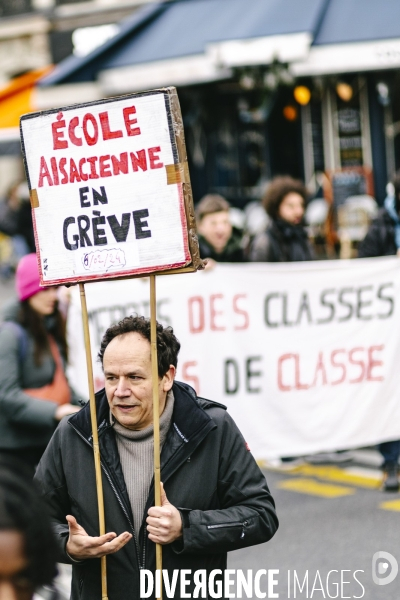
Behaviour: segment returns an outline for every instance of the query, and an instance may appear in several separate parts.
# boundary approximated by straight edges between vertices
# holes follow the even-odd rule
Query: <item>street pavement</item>
[[[381,551],[389,552],[400,564],[400,494],[384,493],[380,488],[380,472],[375,465],[380,461],[378,453],[370,450],[356,453],[357,459],[344,466],[303,464],[296,466],[264,471],[276,502],[280,526],[276,536],[268,543],[229,554],[228,568],[246,570],[275,569],[280,571],[273,576],[278,582],[273,591],[279,594],[279,598],[364,598],[370,600],[398,600],[400,596],[400,573],[393,582],[379,586],[372,580],[372,561],[375,553]],[[391,572],[392,566],[385,560],[379,560],[375,569],[382,582]],[[267,575],[261,578],[261,590],[267,592]],[[371,464],[361,464],[360,458],[365,454],[371,458]]]

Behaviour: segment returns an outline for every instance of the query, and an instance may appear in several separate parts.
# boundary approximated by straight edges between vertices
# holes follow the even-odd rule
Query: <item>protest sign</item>
[[[182,347],[179,358],[177,378],[194,387],[200,395],[225,404],[243,432],[255,457],[261,459],[364,446],[400,438],[399,367],[400,331],[400,260],[396,257],[343,261],[319,261],[307,263],[218,265],[214,270],[196,274],[185,280],[173,276],[160,279],[158,285],[158,319],[165,325],[172,325]],[[107,282],[90,285],[88,300],[94,360],[105,328],[132,312],[149,316],[147,286],[142,280],[116,282],[112,287]],[[71,356],[70,381],[86,394],[85,374],[82,368],[83,343],[76,334],[80,316],[78,299],[73,293],[69,316]],[[100,364],[95,362],[95,378],[97,389],[103,386],[103,375]]]
[[[30,191],[36,242],[42,281],[44,285],[137,275],[199,265],[199,259],[190,182],[188,172],[181,114],[175,87],[24,115],[21,119],[21,137],[26,170]]]

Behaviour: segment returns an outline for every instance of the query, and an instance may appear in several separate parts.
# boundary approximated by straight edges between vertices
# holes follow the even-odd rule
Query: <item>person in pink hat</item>
[[[57,287],[41,287],[39,269],[36,254],[28,254],[22,258],[18,265],[16,273],[16,287],[18,299],[3,310],[3,322],[0,327],[0,453],[16,456],[32,467],[37,465],[59,421],[65,416],[79,411],[81,400],[68,383],[65,372],[68,355],[65,320],[58,308]]]

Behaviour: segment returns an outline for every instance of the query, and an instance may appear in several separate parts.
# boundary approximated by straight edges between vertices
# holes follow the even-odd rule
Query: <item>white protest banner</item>
[[[193,255],[197,256],[197,241],[192,232],[195,228],[181,116],[175,88],[158,90],[25,115],[21,120],[21,137],[27,176],[31,194],[36,242],[43,284],[78,282],[184,268],[192,263]]]
[[[189,277],[172,276],[159,278],[157,317],[165,325],[172,325],[181,344],[177,378],[190,384],[203,396],[225,404],[240,427],[257,459],[304,454],[321,451],[357,447],[400,438],[400,260],[396,257],[345,261],[320,261],[307,263],[219,265],[212,271],[201,272]],[[104,331],[112,323],[133,312],[149,316],[148,283],[142,280],[93,283],[86,288],[94,359]],[[69,318],[69,340],[73,362],[70,369],[70,380],[82,393],[86,392],[83,343],[79,331],[80,317],[78,296],[73,292]],[[96,361],[95,374],[97,388],[103,387],[103,377],[100,364]]]

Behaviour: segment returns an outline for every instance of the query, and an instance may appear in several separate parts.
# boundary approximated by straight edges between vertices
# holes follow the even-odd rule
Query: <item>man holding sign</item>
[[[73,563],[72,600],[123,600],[152,595],[152,590],[142,590],[140,572],[152,576],[156,566],[173,578],[173,570],[192,571],[209,573],[226,567],[226,551],[270,540],[277,528],[277,520],[268,487],[236,426],[221,405],[197,397],[191,387],[174,382],[179,344],[171,329],[156,326],[155,273],[192,272],[203,266],[200,258],[181,114],[175,88],[167,88],[25,115],[21,119],[21,139],[30,193],[42,286],[79,282],[83,321],[90,402],[74,419],[64,420],[53,437],[38,468],[37,479],[50,504],[57,531],[61,561]],[[89,328],[84,282],[150,274],[150,322],[142,318],[127,318],[106,332],[100,351],[107,386],[94,397]],[[161,473],[165,488],[160,499],[160,444],[162,448]],[[175,586],[169,597],[179,597],[174,577]]]
[[[143,584],[140,571],[155,572],[155,542],[163,545],[163,566],[172,582],[174,570],[191,570],[186,591],[192,590],[196,582],[196,572],[226,569],[227,552],[268,541],[276,531],[278,524],[273,501],[264,478],[239,431],[223,405],[196,396],[194,390],[185,384],[174,381],[180,345],[170,327],[157,326],[161,456],[162,506],[154,507],[153,468],[153,412],[150,342],[150,321],[141,317],[128,317],[107,330],[103,338],[99,355],[103,365],[106,385],[96,396],[99,440],[102,462],[106,525],[108,533],[98,538],[98,519],[89,404],[73,417],[63,421],[53,437],[38,468],[36,478],[49,502],[56,527],[61,562],[73,563],[72,600],[101,598],[99,557],[109,555],[107,565],[109,600],[124,600],[128,598],[149,597],[152,588]],[[176,586],[169,597],[180,597],[180,584]]]

